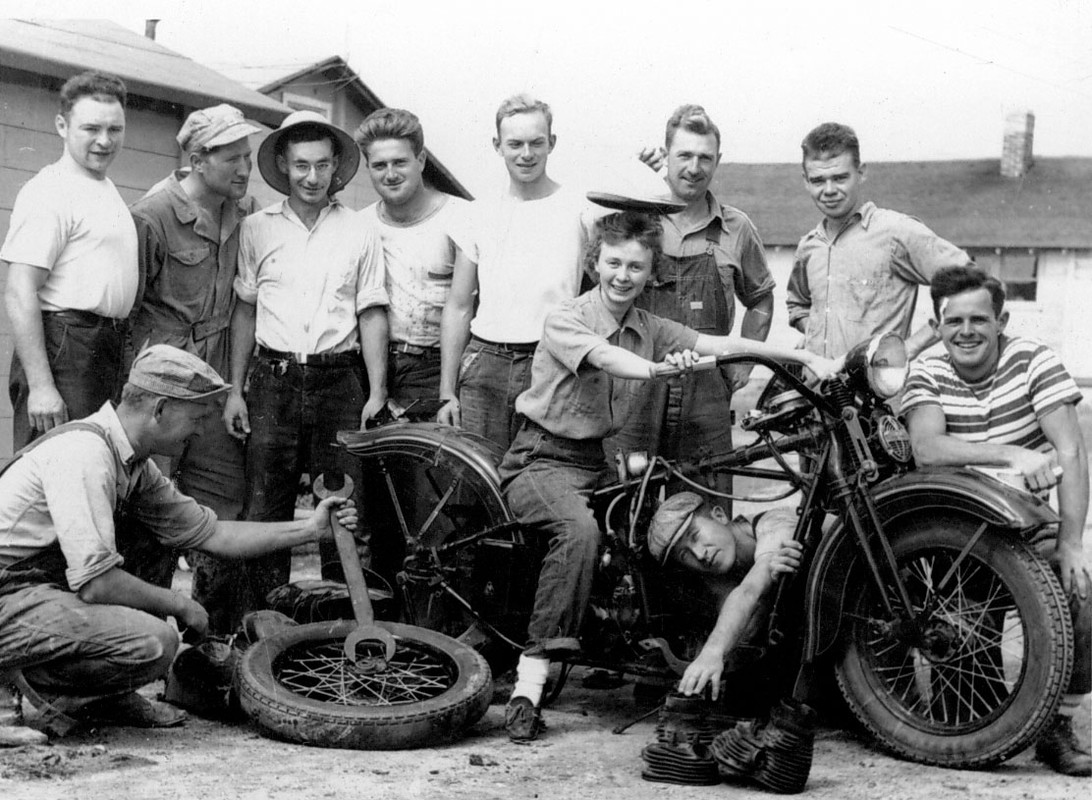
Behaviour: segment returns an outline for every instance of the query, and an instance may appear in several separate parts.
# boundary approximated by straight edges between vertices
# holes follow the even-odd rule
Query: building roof
[[[291,109],[145,37],[108,20],[28,20],[0,19],[0,62],[3,66],[65,79],[83,70],[94,69],[118,75],[124,80],[130,93],[194,108],[226,102],[238,107],[247,117],[276,128]]]
[[[874,162],[867,165],[864,197],[884,207],[915,215],[946,239],[965,247],[1092,248],[1092,158],[1067,157],[1059,158],[1037,158],[1025,177],[1014,179],[1000,176],[998,159],[906,162]],[[794,246],[821,218],[805,190],[799,163],[791,164],[733,164],[720,166],[711,186],[716,197],[745,211],[754,221],[765,244],[776,246]]]
[[[368,87],[354,70],[339,56],[333,56],[276,79],[261,86],[258,90],[264,94],[272,94],[303,78],[311,76],[321,76],[323,82],[336,82],[347,93],[354,104],[368,114],[375,110],[386,107],[385,103]],[[470,192],[461,184],[441,161],[429,152],[425,170],[425,178],[436,187],[467,199],[472,199]]]

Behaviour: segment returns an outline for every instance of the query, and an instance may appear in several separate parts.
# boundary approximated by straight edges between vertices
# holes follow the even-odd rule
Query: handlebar
[[[661,362],[653,364],[652,369],[650,374],[653,379],[677,376],[686,372],[696,372],[712,370],[717,366],[720,358],[729,358],[726,356],[701,356],[693,363],[691,367],[684,369]]]

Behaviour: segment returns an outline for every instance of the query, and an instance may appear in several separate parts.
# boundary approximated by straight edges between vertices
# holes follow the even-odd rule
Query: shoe
[[[1072,721],[1069,717],[1058,715],[1053,723],[1036,743],[1036,757],[1056,772],[1070,776],[1087,777],[1092,776],[1092,754],[1086,749],[1081,748],[1072,727]]]
[[[23,724],[22,703],[20,694],[14,686],[7,685],[6,681],[0,681],[0,748],[7,747],[19,747],[48,743],[48,738],[46,734],[34,729],[27,727]]]
[[[108,725],[143,728],[167,728],[180,726],[189,718],[186,712],[165,704],[152,702],[135,692],[126,694],[98,699],[81,707],[74,715],[81,721],[88,724]]]
[[[529,742],[535,740],[545,727],[541,714],[541,710],[533,704],[529,698],[518,696],[510,699],[505,708],[505,728],[511,742]]]

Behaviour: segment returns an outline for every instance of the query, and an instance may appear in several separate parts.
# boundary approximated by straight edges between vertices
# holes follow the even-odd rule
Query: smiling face
[[[644,288],[652,273],[654,252],[637,240],[629,239],[613,245],[606,242],[602,242],[596,264],[603,301],[607,308],[619,319],[626,313]]]
[[[305,206],[316,208],[324,207],[328,202],[328,194],[332,180],[338,166],[338,161],[332,141],[328,137],[315,141],[296,142],[286,145],[284,154],[277,157],[278,169],[287,176],[290,190],[290,200]]]
[[[864,179],[864,165],[855,165],[852,154],[847,151],[835,156],[828,153],[821,153],[817,158],[809,158],[804,161],[804,175],[807,189],[816,206],[827,219],[833,222],[841,223],[856,211],[861,203],[861,192]]]
[[[125,108],[113,97],[87,95],[76,100],[67,115],[58,114],[55,121],[56,130],[64,141],[66,154],[79,166],[92,176],[100,179],[105,177],[107,170],[122,148],[124,142],[125,124]]]
[[[545,114],[540,111],[522,112],[501,119],[498,129],[498,137],[493,140],[495,150],[504,160],[506,168],[513,182],[532,184],[544,179],[548,158],[554,147],[557,138],[551,134]]]
[[[940,302],[940,319],[930,322],[950,356],[953,367],[962,379],[973,382],[984,379],[996,369],[1000,351],[1000,338],[1007,324],[1008,312],[1003,310],[999,317],[995,311],[990,293],[985,287],[971,290],[943,298]]]
[[[394,206],[404,205],[414,199],[423,188],[423,172],[426,160],[425,152],[414,155],[412,143],[405,139],[385,139],[375,141],[369,144],[364,154],[373,186],[384,202]]]
[[[681,128],[675,131],[667,156],[667,182],[673,193],[679,200],[689,203],[704,196],[714,175],[720,160],[716,136],[712,133],[699,134]]]
[[[217,148],[209,152],[195,154],[191,159],[195,173],[200,176],[204,184],[211,192],[224,198],[237,200],[243,198],[247,192],[252,166],[252,151],[248,139],[244,138],[237,141]]]
[[[672,551],[672,558],[687,569],[707,575],[726,575],[732,570],[736,560],[736,541],[724,512],[719,506],[713,506],[706,512],[697,512],[692,518],[687,531],[682,535]]]

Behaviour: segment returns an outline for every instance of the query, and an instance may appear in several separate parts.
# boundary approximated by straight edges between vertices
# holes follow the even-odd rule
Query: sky
[[[601,0],[528,2],[403,0],[215,2],[210,0],[130,1],[96,3],[92,12],[143,33],[145,17],[160,17],[157,39],[163,45],[230,75],[267,79],[340,54],[386,104],[408,108],[422,117],[428,146],[476,196],[501,188],[504,167],[491,148],[494,110],[505,96],[527,90],[551,104],[558,142],[549,166],[554,177],[586,186],[645,145],[662,142],[664,121],[679,103],[701,103],[722,129],[724,162],[796,162],[801,138],[813,125],[833,119],[852,125],[860,135],[864,161],[999,157],[1005,113],[1025,109],[1036,113],[1035,154],[1092,156],[1092,3],[1082,0],[939,0],[807,3],[796,0],[663,0],[659,2]],[[87,2],[16,2],[17,16],[89,16]]]

